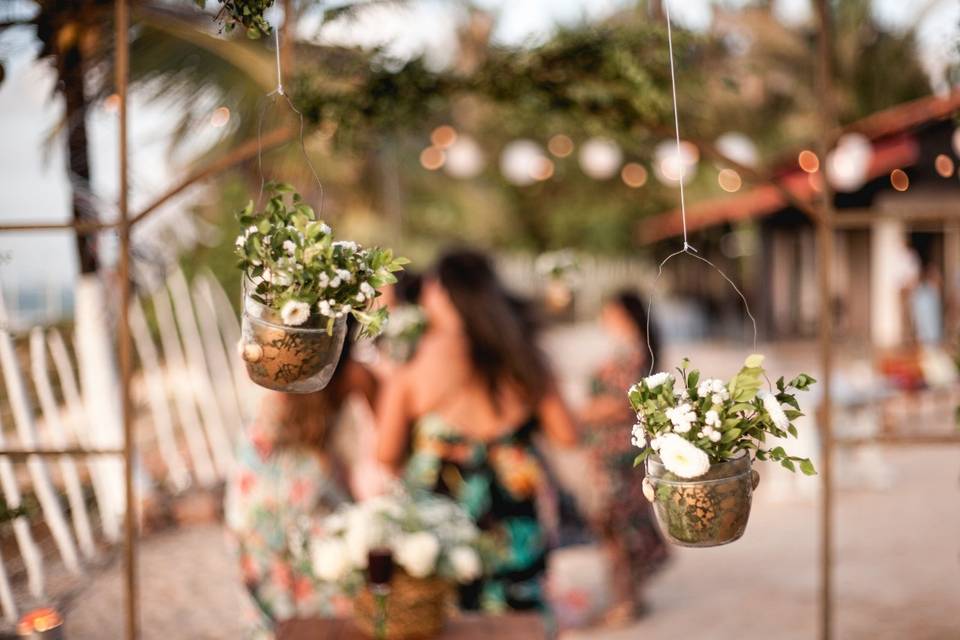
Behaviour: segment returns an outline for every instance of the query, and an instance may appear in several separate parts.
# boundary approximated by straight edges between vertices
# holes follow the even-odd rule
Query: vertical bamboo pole
[[[131,294],[130,285],[130,222],[128,216],[127,96],[129,64],[129,13],[128,0],[115,0],[115,77],[116,89],[119,100],[119,194],[118,198],[120,250],[118,272],[120,299],[118,342],[124,445],[125,519],[124,535],[125,539],[124,558],[126,602],[126,640],[137,640],[139,633],[136,545],[137,541],[136,500],[133,473],[135,445],[130,388],[132,347],[129,320]]]
[[[821,179],[820,213],[817,222],[819,304],[819,332],[822,400],[820,408],[821,456],[819,472],[822,483],[820,534],[820,555],[821,571],[819,637],[823,640],[832,639],[833,617],[833,500],[832,469],[833,438],[832,429],[832,377],[833,353],[831,276],[834,238],[834,217],[833,192],[826,176],[827,154],[833,143],[830,132],[835,130],[836,120],[833,101],[831,27],[829,0],[817,0],[816,5],[819,27],[817,72],[816,77],[817,91],[821,98],[820,115],[820,131],[818,147],[821,171],[816,175]]]

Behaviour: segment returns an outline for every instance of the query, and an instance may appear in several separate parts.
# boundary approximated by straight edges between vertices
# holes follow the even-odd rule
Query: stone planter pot
[[[246,295],[242,315],[242,335],[240,351],[250,378],[254,383],[272,390],[290,393],[309,393],[321,390],[329,383],[339,361],[347,331],[345,316],[336,320],[330,333],[325,327],[284,326],[275,312]]]
[[[644,492],[651,501],[662,532],[667,540],[678,545],[690,547],[712,547],[734,542],[742,536],[746,528],[751,508],[752,492],[759,480],[759,474],[752,469],[750,456],[745,454],[738,458],[712,465],[707,473],[695,479],[682,479],[667,471],[657,455],[648,457],[645,464]]]
[[[416,579],[399,570],[392,579],[386,602],[386,613],[385,636],[386,640],[407,640],[436,638],[441,633],[453,603],[455,588],[451,582],[438,578]],[[375,599],[370,589],[366,588],[357,597],[354,604],[355,621],[358,628],[369,638],[376,637],[377,608]]]

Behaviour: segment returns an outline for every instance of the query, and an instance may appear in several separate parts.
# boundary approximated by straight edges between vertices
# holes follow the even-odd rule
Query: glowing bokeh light
[[[891,184],[895,190],[902,192],[906,191],[909,187],[909,178],[903,170],[899,169],[894,169],[890,175],[890,180]]]
[[[441,125],[434,129],[430,137],[432,145],[441,149],[446,149],[455,143],[457,139],[457,132],[451,125]]]
[[[813,173],[819,170],[819,159],[815,153],[809,150],[802,150],[798,157],[798,164],[802,170],[808,173]]]
[[[474,139],[467,135],[460,135],[454,143],[446,151],[446,161],[443,169],[450,175],[457,178],[472,178],[479,174],[485,166],[486,160],[480,147]]]
[[[937,172],[941,177],[948,178],[954,174],[955,168],[955,164],[952,158],[945,154],[938,154],[935,159],[935,168]]]
[[[864,135],[857,133],[849,133],[841,136],[835,149],[827,155],[826,164],[826,172],[832,186],[837,190],[843,192],[852,192],[858,190],[864,185],[868,177],[868,172],[873,153],[873,148],[869,139]]]
[[[657,178],[661,183],[677,187],[682,176],[684,185],[691,181],[696,173],[699,160],[699,149],[692,143],[688,141],[681,141],[678,154],[677,144],[673,141],[665,141],[658,144],[654,150],[654,171]]]
[[[210,123],[214,128],[220,128],[224,126],[229,122],[231,115],[230,109],[224,106],[216,109],[211,116]]]
[[[749,167],[753,167],[757,166],[758,160],[758,154],[756,146],[749,137],[742,133],[736,132],[729,132],[720,136],[716,142],[716,147],[723,155],[740,164]]]
[[[553,161],[541,155],[531,168],[530,174],[533,179],[537,181],[544,181],[549,179],[553,176],[555,168]]]
[[[629,188],[638,188],[644,186],[648,179],[648,172],[644,166],[635,162],[631,162],[624,165],[621,171],[621,179]]]
[[[742,185],[742,180],[738,172],[732,169],[722,169],[718,175],[718,184],[723,190],[732,193],[738,191]]]
[[[118,94],[115,93],[110,95],[104,99],[103,106],[104,110],[110,113],[114,113],[119,109],[120,99]]]
[[[564,158],[569,156],[574,150],[574,144],[572,140],[569,136],[562,134],[553,135],[548,142],[548,149],[553,156],[560,158]]]
[[[542,148],[534,141],[527,139],[513,140],[505,146],[500,157],[500,169],[502,174],[507,181],[518,186],[526,186],[534,183],[533,173],[537,170],[544,156]]]
[[[604,138],[591,138],[582,145],[578,157],[581,168],[586,175],[597,180],[605,180],[614,176],[620,168],[623,157],[622,151],[617,143],[612,140]]]
[[[445,159],[445,154],[443,150],[435,146],[426,147],[421,153],[419,159],[422,166],[426,169],[432,171],[438,170],[444,165]]]

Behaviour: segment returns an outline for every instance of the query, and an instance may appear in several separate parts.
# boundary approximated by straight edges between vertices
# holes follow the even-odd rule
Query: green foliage
[[[221,6],[215,18],[223,30],[231,31],[239,25],[244,28],[248,37],[254,39],[271,33],[271,27],[264,17],[263,13],[274,4],[275,0],[218,0]],[[195,0],[198,7],[203,8],[206,0]]]
[[[777,394],[763,389],[766,376],[762,355],[754,354],[747,358],[739,372],[726,383],[715,379],[701,380],[700,371],[690,369],[689,361],[684,359],[676,374],[660,373],[642,380],[630,388],[628,398],[639,422],[634,428],[634,436],[642,430],[643,450],[636,460],[635,466],[658,448],[658,438],[669,433],[680,435],[707,454],[712,464],[732,459],[752,450],[757,459],[777,461],[787,470],[796,471],[797,464],[805,475],[813,475],[817,472],[809,459],[789,455],[780,445],[766,450],[763,445],[768,435],[779,438],[798,437],[793,421],[802,416],[795,393],[808,390],[815,380],[806,374],[801,374],[786,384],[781,377],[776,384]],[[680,392],[674,391],[678,380],[681,384]]]
[[[404,258],[395,257],[390,249],[365,248],[352,241],[336,241],[329,225],[317,219],[313,210],[289,184],[271,182],[264,186],[268,200],[262,211],[255,211],[252,201],[237,213],[237,219],[245,228],[236,241],[236,254],[239,259],[238,266],[252,285],[249,296],[273,312],[274,318],[288,325],[326,326],[331,332],[335,319],[351,314],[369,336],[378,334],[387,318],[386,308],[372,308],[381,287],[396,282],[395,272],[409,262]]]

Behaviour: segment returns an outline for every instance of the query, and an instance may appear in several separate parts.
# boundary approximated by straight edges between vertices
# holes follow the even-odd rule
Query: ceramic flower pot
[[[752,468],[749,455],[744,454],[740,458],[711,465],[707,473],[695,479],[683,479],[668,471],[657,456],[647,457],[643,491],[652,504],[662,532],[669,541],[678,545],[692,547],[708,547],[728,544],[740,538],[746,529],[751,507],[752,493],[760,477]]]
[[[411,640],[421,638],[435,638],[440,634],[447,619],[455,591],[453,583],[440,578],[414,579],[404,572],[399,571],[394,574],[386,601],[386,611],[385,638],[389,640]],[[370,589],[364,588],[354,602],[355,621],[359,629],[370,638],[376,637],[377,621],[377,608],[375,599]]]
[[[346,334],[346,317],[337,318],[331,333],[324,327],[297,327],[283,325],[276,313],[249,297],[245,297],[242,318],[242,334],[240,354],[245,363],[249,378],[260,386],[277,391],[292,393],[309,393],[321,390],[327,385],[332,377],[340,358]]]

